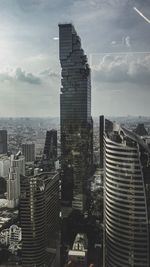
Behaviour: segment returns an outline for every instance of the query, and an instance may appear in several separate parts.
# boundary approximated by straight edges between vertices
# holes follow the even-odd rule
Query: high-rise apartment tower
[[[21,182],[20,213],[22,233],[22,266],[27,267],[50,267],[49,263],[51,260],[51,248],[55,253],[54,257],[55,257],[59,248],[58,244],[59,218],[59,173],[43,173],[33,177],[22,177]]]
[[[139,136],[116,124],[106,121],[105,124],[105,168],[104,191],[104,227],[105,229],[104,236],[105,261],[103,266],[107,267],[149,267],[150,237],[150,151],[147,145]]]

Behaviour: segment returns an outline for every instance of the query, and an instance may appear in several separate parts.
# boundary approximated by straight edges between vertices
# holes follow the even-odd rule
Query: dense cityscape
[[[150,213],[150,117],[105,117],[100,114],[99,118],[91,118],[91,73],[87,58],[81,46],[81,40],[72,24],[59,24],[59,52],[61,68],[60,118],[0,118],[0,125],[0,242],[0,252],[1,266],[46,267],[76,267],[121,267],[126,266],[149,267]]]

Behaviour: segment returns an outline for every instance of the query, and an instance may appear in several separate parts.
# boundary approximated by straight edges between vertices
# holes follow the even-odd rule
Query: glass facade
[[[53,158],[54,162],[57,158],[57,131],[53,129],[51,130],[46,132],[46,136],[44,149],[43,153],[46,159],[52,160]]]
[[[44,193],[44,189],[41,182],[39,182],[37,178],[27,178],[23,177],[21,183],[21,191],[20,208],[22,235],[22,266],[27,267],[45,267],[45,262],[46,252],[45,254],[46,243],[45,226],[46,228],[45,219],[45,212]]]
[[[48,266],[52,256],[50,252],[51,250],[55,251],[54,258],[59,249],[59,214],[60,210],[59,205],[59,174],[57,173],[44,172],[34,177],[21,177],[21,187],[20,210],[20,214],[22,233],[22,266],[27,267],[44,267]]]
[[[73,208],[83,211],[85,206],[85,193],[87,180],[89,176],[92,163],[92,156],[93,158],[92,148],[93,128],[91,114],[91,84],[90,69],[87,62],[87,58],[81,46],[81,41],[72,24],[60,24],[59,27],[60,55],[60,61],[62,69],[61,75],[62,75],[61,85],[62,83],[60,99],[61,135],[61,160],[62,172],[61,176],[62,186],[62,201]]]

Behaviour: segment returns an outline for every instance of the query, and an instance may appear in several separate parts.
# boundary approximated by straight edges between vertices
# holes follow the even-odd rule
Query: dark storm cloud
[[[102,82],[113,83],[121,83],[123,82],[134,83],[138,85],[146,84],[147,86],[150,82],[150,55],[147,55],[143,57],[142,58],[133,56],[132,57],[126,56],[105,56],[101,62],[93,70],[93,75],[94,81],[98,83]],[[113,84],[112,86],[112,90],[114,88]]]

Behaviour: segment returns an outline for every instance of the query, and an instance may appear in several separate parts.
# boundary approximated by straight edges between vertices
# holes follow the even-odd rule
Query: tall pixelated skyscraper
[[[0,130],[0,154],[6,154],[7,152],[7,131],[5,130]]]
[[[150,150],[145,142],[136,134],[118,125],[107,120],[105,123],[105,168],[104,191],[104,251],[104,267],[113,267],[111,266],[119,267],[126,266],[149,267],[150,238],[150,160]]]
[[[87,62],[87,58],[81,46],[80,38],[77,34],[72,24],[60,24],[59,29],[60,62],[62,69],[61,75],[62,77],[62,83],[60,99],[60,108],[61,130],[61,167],[62,171],[61,175],[62,187],[62,201],[68,205],[72,206],[73,209],[77,209],[83,212],[85,207],[86,184],[90,174],[93,158],[93,152],[92,148],[93,144],[92,140],[93,136],[93,128],[91,114],[91,78],[89,66]]]

